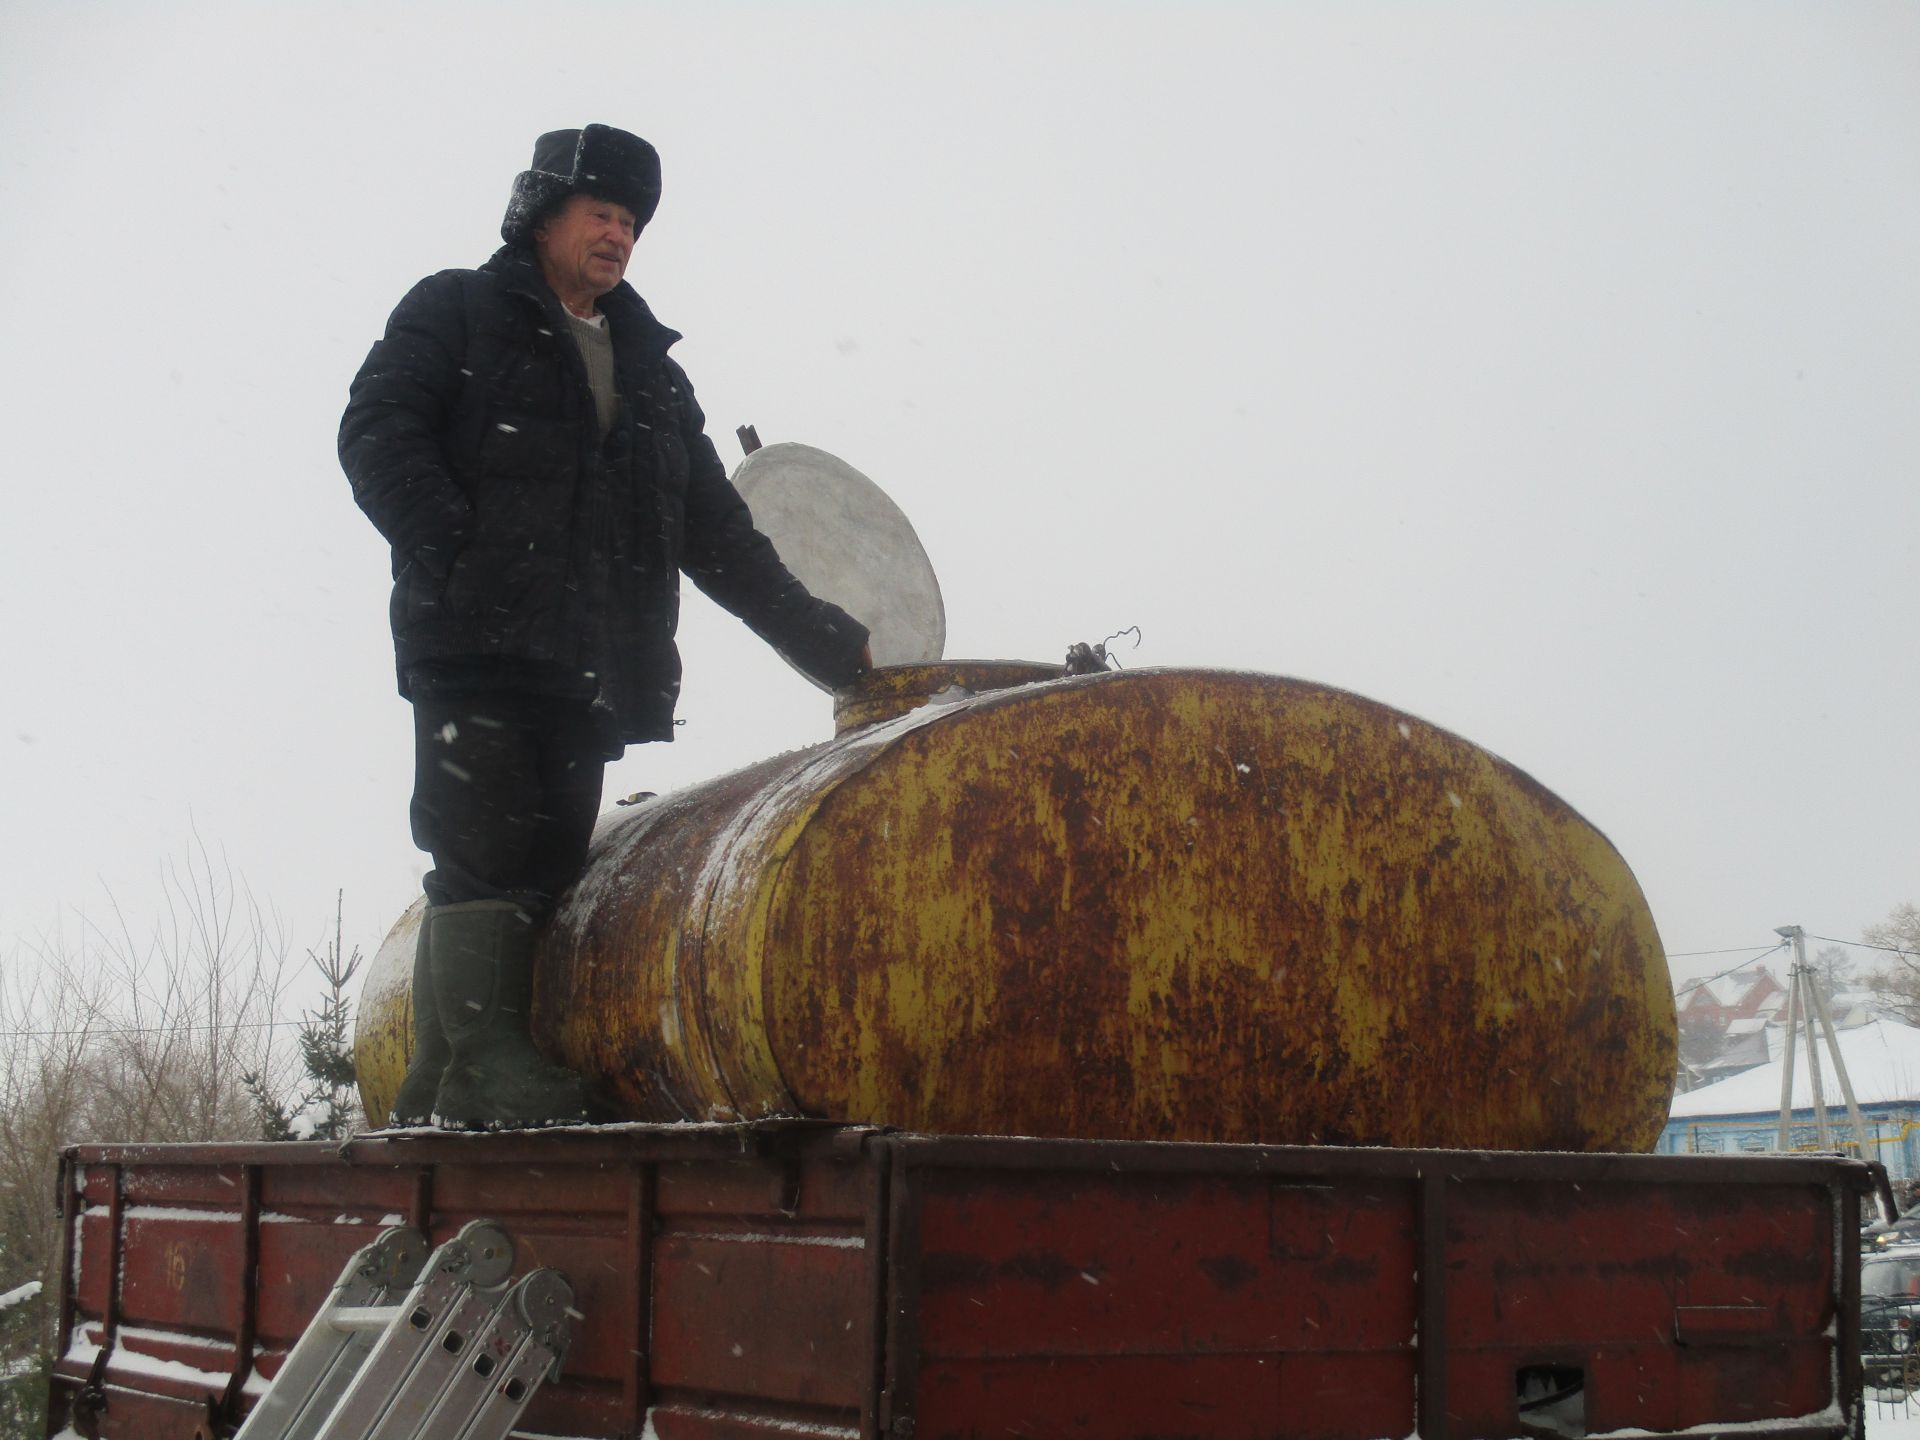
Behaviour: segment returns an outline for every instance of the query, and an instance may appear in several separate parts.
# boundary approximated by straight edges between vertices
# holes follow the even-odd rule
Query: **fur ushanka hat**
[[[658,204],[661,181],[659,155],[647,141],[620,129],[592,123],[582,129],[558,130],[541,135],[535,144],[531,168],[517,175],[500,233],[509,245],[526,245],[539,222],[567,197],[580,192],[616,202],[635,212],[637,233],[648,223]]]

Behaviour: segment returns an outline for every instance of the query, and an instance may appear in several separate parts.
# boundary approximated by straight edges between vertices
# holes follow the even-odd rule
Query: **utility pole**
[[[1804,1018],[1806,1050],[1818,1145],[1822,1149],[1834,1148],[1824,1099],[1822,1070],[1818,1048],[1818,1037],[1823,1034],[1844,1099],[1854,1137],[1852,1144],[1860,1158],[1868,1158],[1869,1140],[1864,1119],[1857,1104],[1825,998],[1821,995],[1814,971],[1806,963],[1804,930],[1798,926],[1778,927],[1775,933],[1793,943],[1795,959],[1791,966],[1777,1147],[1782,1153],[1791,1150],[1792,1087],[1795,1049],[1800,1021]]]

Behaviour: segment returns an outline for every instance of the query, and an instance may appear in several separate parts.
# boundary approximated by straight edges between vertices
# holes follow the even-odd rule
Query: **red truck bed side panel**
[[[1102,1151],[1048,1141],[997,1151],[992,1142],[901,1139],[895,1164],[888,1380],[893,1414],[911,1414],[916,1440],[1025,1433],[1068,1436],[1312,1437],[1316,1440],[1519,1435],[1542,1417],[1520,1406],[1529,1375],[1571,1378],[1586,1433],[1765,1423],[1772,1433],[1844,1434],[1853,1392],[1847,1277],[1856,1241],[1858,1195],[1831,1170],[1744,1159],[1707,1166],[1647,1157],[1248,1150],[1211,1156],[1175,1148]]]
[[[1251,1437],[1298,1433],[1366,1439],[1410,1433],[1414,1391],[1414,1210],[1410,1183],[1297,1184],[1256,1176],[1127,1175],[927,1170],[915,1176],[918,1295],[918,1435],[989,1433],[998,1416],[1026,1414],[1036,1435],[1109,1437],[1117,1414],[1149,1434]]]
[[[64,1191],[69,1249],[53,1415],[109,1440],[189,1440],[202,1420],[234,1423],[271,1378],[351,1253],[391,1223],[420,1225],[437,1242],[481,1215],[507,1228],[521,1269],[557,1266],[575,1285],[581,1321],[562,1380],[543,1389],[524,1420],[528,1433],[626,1440],[864,1440],[1007,1436],[1347,1440],[1520,1435],[1537,1415],[1522,1394],[1555,1392],[1587,1433],[1762,1425],[1772,1440],[1848,1435],[1858,1379],[1856,1228],[1868,1167],[1829,1158],[1547,1156],[929,1137],[803,1124],[736,1127],[635,1127],[483,1137],[401,1135],[332,1146],[89,1147],[70,1154]]]

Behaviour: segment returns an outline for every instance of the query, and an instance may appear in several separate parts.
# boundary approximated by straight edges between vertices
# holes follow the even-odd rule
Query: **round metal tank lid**
[[[834,455],[804,444],[781,442],[754,450],[738,467],[732,481],[751,509],[755,526],[772,541],[786,566],[814,594],[837,604],[868,628],[876,666],[910,665],[938,660],[943,653],[946,631],[943,600],[934,570],[908,518],[877,484]]]
[[[880,667],[862,676],[852,685],[834,693],[834,712],[836,735],[892,718],[929,704],[948,703],[986,692],[1060,678],[1067,673],[1063,666],[1034,662],[998,660],[947,660],[934,663]]]

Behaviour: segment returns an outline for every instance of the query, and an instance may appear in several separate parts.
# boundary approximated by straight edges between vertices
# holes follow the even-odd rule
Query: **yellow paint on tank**
[[[1359,696],[1296,680],[1222,672],[1135,671],[1047,681],[976,695],[922,666],[936,703],[898,713],[912,685],[883,671],[888,720],[612,816],[543,944],[535,1020],[545,1048],[592,1077],[621,1113],[648,1120],[803,1114],[929,1130],[1155,1139],[1587,1149],[1646,1149],[1664,1124],[1674,1057],[1674,1017],[1660,942],[1637,883],[1602,835],[1522,772],[1460,738]]]
[[[425,904],[422,899],[407,910],[386,936],[367,971],[355,1014],[355,1066],[363,1107],[370,1125],[382,1125],[389,1114],[410,1059],[412,1040],[411,978],[418,935]]]

